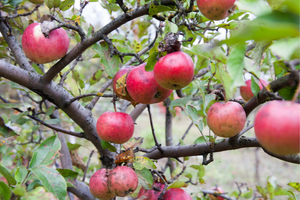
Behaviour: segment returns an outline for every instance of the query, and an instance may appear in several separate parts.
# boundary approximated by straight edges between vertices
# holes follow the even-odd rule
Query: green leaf
[[[187,103],[191,101],[192,97],[193,96],[186,96],[186,97],[175,99],[172,101],[169,108],[171,109],[169,110],[173,110],[174,107],[179,106],[186,106]]]
[[[20,167],[16,170],[15,175],[15,180],[19,183],[23,183],[23,182],[27,176],[29,172],[28,171],[23,165],[22,167]]]
[[[131,44],[132,48],[134,49],[135,53],[137,53],[142,50],[142,46],[138,41],[134,40],[133,41]]]
[[[175,180],[177,181],[175,181],[170,185],[168,186],[167,190],[173,188],[178,188],[187,187],[188,186],[187,183],[186,183],[183,181]]]
[[[99,82],[101,78],[101,76],[103,72],[102,70],[97,70],[90,79],[90,85],[93,85]]]
[[[292,100],[292,99],[294,95],[296,90],[297,90],[297,86],[293,86],[295,87],[286,87],[282,89],[281,89],[278,91],[279,95],[285,99],[286,100]]]
[[[76,181],[78,174],[78,172],[76,172],[70,169],[57,169],[58,172],[65,178],[66,182],[69,182],[74,183]]]
[[[197,138],[194,142],[194,144],[199,144],[208,142],[213,138],[215,137],[211,136],[203,136],[205,137],[201,136]]]
[[[112,152],[116,152],[116,148],[108,142],[103,140],[101,140],[101,144],[102,148],[107,149]]]
[[[152,16],[158,13],[166,11],[172,11],[173,9],[167,6],[159,5],[157,5],[151,4],[149,8],[149,15]]]
[[[0,163],[0,172],[8,182],[10,185],[15,185],[17,183],[13,176],[12,176],[6,167]]]
[[[251,90],[255,97],[257,97],[258,94],[260,90],[259,84],[257,82],[256,77],[255,79],[252,75],[251,78]]]
[[[16,7],[24,0],[10,0],[9,3],[10,4],[14,7]]]
[[[203,165],[199,164],[201,165],[191,165],[190,167],[194,169],[198,170],[198,177],[200,178],[204,177],[205,173],[205,169]]]
[[[150,169],[155,169],[157,168],[153,161],[150,159],[146,157],[141,156],[137,156],[137,158],[136,156],[133,162],[133,165],[136,170],[142,170],[143,168]]]
[[[266,199],[268,198],[267,195],[266,191],[263,187],[259,186],[256,186],[256,187],[258,191],[262,196],[265,200]]]
[[[136,170],[134,171],[138,174],[136,175],[140,174],[144,181],[145,180],[148,184],[153,185],[154,182],[153,177],[150,170],[146,168],[144,168],[140,170]]]
[[[56,170],[48,167],[44,165],[40,165],[32,168],[31,170],[37,177],[42,183],[46,190],[52,193],[60,200],[65,200],[65,199],[67,195],[67,184],[63,176]]]
[[[261,15],[267,13],[269,13],[271,10],[269,6],[263,1],[259,0],[239,0],[236,4],[241,11],[246,11],[255,14],[256,16]]]
[[[8,103],[0,103],[0,108],[18,108],[20,105]]]
[[[247,199],[251,198],[253,194],[253,190],[250,188],[248,188],[249,190],[241,195],[241,197]]]
[[[41,69],[37,64],[33,63],[32,66],[36,72],[42,75],[44,75],[43,71]]]
[[[51,105],[50,108],[48,108],[45,114],[47,116],[51,115],[51,113],[52,115],[55,110],[55,106],[53,105]]]
[[[300,192],[300,183],[298,182],[291,182],[287,184],[292,187],[298,191]]]
[[[34,151],[32,158],[29,165],[29,169],[30,169],[39,165],[48,165],[54,161],[57,157],[58,156],[58,152],[61,148],[61,144],[57,136],[55,135],[53,136],[48,138],[41,143],[37,149],[37,150]]]
[[[293,55],[298,53],[298,57],[299,55],[300,38],[298,37],[294,37],[296,38],[285,38],[277,41],[273,43],[270,47],[271,51],[278,56],[279,56],[284,60],[289,60],[293,59]],[[298,58],[299,60],[299,57]]]
[[[63,11],[65,11],[72,7],[74,5],[75,1],[76,0],[65,0],[61,2],[59,6],[59,9]]]
[[[60,6],[60,0],[45,0],[44,2],[49,9],[56,8]]]
[[[34,189],[40,186],[43,186],[40,180],[34,180],[33,182],[29,184],[27,188],[28,190],[29,191]]]
[[[230,52],[227,62],[227,66],[228,72],[230,76],[233,80],[231,87],[232,88],[239,86],[244,85],[243,75],[244,67],[244,59],[245,55],[246,47],[245,43],[240,43],[236,45],[235,45]]]
[[[56,119],[49,119],[44,121],[45,123],[50,124],[60,124],[62,120],[58,118],[54,118]]]
[[[26,192],[27,192],[25,186],[21,185],[17,185],[12,191],[15,195],[20,196],[25,196]]]
[[[103,42],[99,44],[97,43],[92,46],[92,47],[99,55],[101,59],[101,64],[105,70],[105,71],[110,78],[114,77],[114,75],[118,72],[119,68],[120,61],[118,56],[116,55],[110,56],[110,52],[108,44],[105,42]]]
[[[155,65],[157,61],[157,56],[158,58],[159,53],[155,51],[154,53],[153,51],[152,55],[151,53],[147,60],[147,65],[146,63],[145,70],[147,71],[151,71],[153,70]]]
[[[11,194],[9,186],[4,183],[3,181],[0,181],[0,197],[4,199],[2,200],[10,200],[11,196]]]
[[[199,130],[201,133],[203,130],[203,122],[201,117],[199,116],[198,116],[197,112],[198,112],[196,108],[190,105],[187,105],[185,111],[186,113],[190,118]]]
[[[167,36],[165,35],[171,32],[173,33],[177,33],[178,31],[178,27],[177,25],[173,23],[168,21],[167,19],[165,22],[165,28],[163,37]]]
[[[225,53],[219,48],[212,47],[212,45],[206,44],[196,44],[198,45],[194,45],[191,47],[182,47],[182,49],[196,55],[213,60],[226,64],[227,59]]]
[[[274,196],[275,189],[270,182],[267,182],[267,187],[266,188],[269,194],[271,200],[275,197]]]
[[[70,151],[78,149],[81,145],[76,143],[74,144],[73,144],[69,142],[67,142],[67,147],[68,145],[69,151]]]

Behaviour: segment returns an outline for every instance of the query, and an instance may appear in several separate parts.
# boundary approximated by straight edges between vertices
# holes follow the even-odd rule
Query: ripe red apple
[[[109,200],[116,196],[110,192],[107,184],[107,180],[110,170],[102,168],[95,172],[90,179],[89,186],[90,186],[90,190],[93,196],[104,200]]]
[[[243,108],[239,103],[235,102],[217,102],[212,105],[209,109],[207,113],[207,123],[209,127],[214,133],[216,135],[222,137],[231,137],[237,135],[243,128],[245,124],[246,120],[246,114]]]
[[[25,30],[22,37],[22,45],[25,55],[31,60],[36,63],[41,64],[48,63],[59,59],[63,57],[67,53],[69,46],[69,39],[68,35],[64,29],[60,28],[54,30],[50,32],[49,37],[45,37],[41,30],[41,23],[31,23]]]
[[[218,187],[215,187],[211,189],[217,192],[216,193],[220,194],[224,193],[224,190],[222,188]],[[224,198],[222,197],[218,197],[211,194],[209,194],[210,199],[213,200],[224,200]]]
[[[127,67],[122,69],[118,71],[115,75],[113,79],[113,90],[116,95],[120,98],[125,99],[131,102],[135,102],[134,101],[130,95],[128,93],[126,87],[126,77],[128,76],[128,72],[136,66],[129,66]]]
[[[170,188],[172,189],[168,189],[163,196],[163,200],[175,200],[173,199],[180,200],[192,200],[192,197],[186,192],[182,189],[180,188]]]
[[[154,69],[154,75],[155,79],[159,85],[166,89],[171,90],[175,90],[180,89],[190,84],[193,79],[194,75],[194,66],[192,58],[187,54],[181,51],[177,51],[169,54],[159,59],[159,61],[155,64]]]
[[[105,141],[114,143],[118,144],[122,144],[128,141],[132,136],[134,132],[134,122],[130,115],[126,113],[118,112],[112,112],[108,111],[106,112],[105,112],[99,117],[97,121],[96,128],[98,134],[101,139]]]
[[[288,101],[272,101],[267,103],[260,108],[257,113],[254,122],[254,128],[256,136],[261,146],[272,153],[279,155],[283,155],[296,154],[300,152],[300,104],[294,102]]]
[[[197,4],[200,11],[205,17],[211,20],[220,20],[224,19],[229,16],[236,6],[234,5],[235,1],[236,0],[197,0]]]
[[[138,185],[138,178],[134,170],[129,167],[125,166],[118,166],[110,172],[108,176],[108,181],[107,181],[110,192],[117,196],[122,197],[129,195],[135,191]]]
[[[136,102],[146,104],[151,104],[160,102],[164,100],[168,97],[170,96],[173,91],[162,88],[155,80],[153,71],[146,72],[145,67],[146,63],[143,63],[130,71],[126,80],[126,84],[127,90],[130,95]]]
[[[240,89],[240,93],[242,97],[245,101],[249,101],[254,95],[252,91],[251,90],[251,79],[250,79],[245,82],[246,84],[246,86],[241,86]],[[259,86],[261,90],[264,87],[262,86],[267,86],[268,84],[265,80],[261,79],[259,81]]]
[[[147,190],[142,187],[139,192],[138,194],[138,198],[141,198],[139,197],[143,196],[147,197],[146,200],[157,200],[158,198],[165,186],[166,185],[160,182],[156,182],[155,181],[154,186],[160,190],[160,191],[155,190],[153,189]]]

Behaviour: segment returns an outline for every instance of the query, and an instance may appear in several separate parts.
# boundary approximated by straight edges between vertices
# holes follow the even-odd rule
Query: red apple
[[[145,67],[146,63],[143,63],[130,71],[126,80],[126,84],[127,90],[130,95],[136,102],[146,104],[151,104],[160,102],[164,100],[171,95],[172,91],[173,90],[168,90],[161,87],[155,80],[153,71],[146,72]]]
[[[211,189],[215,191],[216,191],[217,194],[221,194],[225,192],[224,191],[222,188],[218,187],[215,187]],[[224,200],[224,198],[222,197],[215,196],[211,194],[209,194],[210,199],[213,200]]]
[[[138,178],[134,170],[129,167],[125,166],[118,166],[110,172],[108,176],[108,181],[107,181],[110,192],[117,196],[122,197],[129,195],[135,191],[138,185]]]
[[[220,20],[224,19],[229,16],[236,6],[234,5],[235,1],[236,0],[197,0],[197,4],[200,11],[205,17],[211,20]]]
[[[97,121],[96,128],[98,134],[101,139],[105,141],[114,143],[118,144],[122,144],[128,141],[132,136],[134,132],[134,122],[130,115],[126,113],[118,112],[112,112],[108,111],[106,112],[105,112],[99,117]]]
[[[209,127],[214,133],[216,135],[222,137],[231,137],[237,135],[243,128],[245,124],[246,120],[246,114],[243,108],[239,103],[235,102],[217,102],[212,105],[209,109],[207,113],[207,123]]]
[[[192,197],[186,192],[184,190],[180,188],[170,188],[172,189],[168,189],[163,196],[163,200],[176,200],[174,199],[179,200],[192,200]]]
[[[154,69],[154,75],[155,79],[159,85],[166,89],[171,90],[175,90],[180,89],[190,84],[193,79],[194,75],[194,66],[192,58],[187,54],[181,51],[177,51],[169,54],[159,59],[159,61],[155,64]]]
[[[108,175],[110,170],[109,170],[102,168],[95,172],[90,179],[89,186],[90,186],[90,190],[93,196],[104,200],[109,200],[116,196],[110,192],[108,187],[107,182]]]
[[[147,190],[142,187],[139,192],[138,194],[138,198],[141,198],[139,197],[143,196],[147,197],[146,200],[157,200],[158,198],[165,186],[166,185],[160,182],[156,182],[155,181],[154,186],[160,190],[160,191],[155,190],[153,189]]]
[[[256,136],[259,142],[263,148],[272,153],[279,155],[283,155],[296,154],[300,152],[300,104],[294,102],[288,101],[272,101],[267,103],[260,108],[257,113],[254,122],[254,128]]]
[[[127,67],[122,69],[118,71],[115,75],[113,79],[113,89],[115,94],[120,98],[125,99],[131,102],[135,102],[134,101],[130,95],[128,94],[126,86],[126,79],[128,75],[128,72],[132,69],[136,67],[134,66],[129,66]]]
[[[254,95],[251,89],[251,79],[250,79],[245,82],[246,84],[246,86],[241,86],[240,89],[240,93],[243,98],[245,101],[249,101]],[[264,87],[262,86],[267,86],[268,84],[265,80],[261,79],[259,81],[259,86],[261,90]]]
[[[45,37],[41,30],[41,23],[31,23],[25,30],[22,37],[22,45],[25,55],[31,60],[36,63],[41,64],[48,63],[59,59],[63,57],[67,53],[69,46],[69,39],[68,35],[64,29],[60,28],[54,30],[50,32],[49,37]]]

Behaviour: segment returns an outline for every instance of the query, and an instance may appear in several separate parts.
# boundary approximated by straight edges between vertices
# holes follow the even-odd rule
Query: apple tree
[[[40,197],[48,199],[82,199],[86,200],[101,199],[173,199],[183,195],[182,199],[275,199],[281,195],[285,199],[299,199],[299,178],[284,187],[279,186],[269,177],[266,186],[257,186],[252,189],[238,184],[234,192],[229,193],[219,188],[205,189],[202,185],[206,182],[205,175],[218,153],[255,147],[261,149],[269,156],[289,163],[300,164],[299,150],[300,146],[300,81],[300,9],[299,0],[153,0],[77,0],[0,0],[0,138],[0,199],[36,199]],[[91,25],[86,19],[84,14],[88,6],[102,6],[95,19],[98,25]],[[188,128],[180,139],[172,137],[179,134],[174,119],[179,114]],[[155,129],[156,118],[162,115],[155,111],[159,104],[164,111],[164,130]],[[197,134],[189,134],[191,127],[196,127]],[[256,135],[249,137],[248,131],[254,131]],[[139,121],[142,117],[147,119],[147,124]],[[141,130],[147,130],[147,135],[140,134]],[[142,129],[135,129],[141,123]],[[166,144],[161,142],[162,134]]]

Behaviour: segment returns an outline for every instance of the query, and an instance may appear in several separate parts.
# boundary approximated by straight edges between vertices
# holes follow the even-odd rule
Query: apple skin
[[[182,189],[180,188],[170,188],[172,189],[168,189],[163,196],[163,200],[175,200],[173,199],[180,200],[192,200],[192,197],[186,192]]]
[[[98,134],[100,138],[101,139],[105,141],[114,143],[118,144],[122,144],[128,141],[132,136],[134,132],[134,122],[132,118],[129,114],[120,112],[112,112],[109,111],[105,112],[99,117],[97,121],[96,128]]]
[[[94,197],[99,198],[103,200],[109,200],[116,196],[110,192],[107,184],[107,180],[110,170],[103,168],[95,172],[90,179],[89,185],[90,189],[91,192]]]
[[[259,142],[263,148],[272,153],[279,155],[283,155],[296,154],[300,152],[300,104],[294,102],[288,101],[280,101],[274,100],[263,105],[258,111],[255,117],[254,122],[254,126],[255,134]]]
[[[165,89],[158,84],[155,79],[153,71],[146,72],[145,67],[146,63],[143,63],[130,71],[126,80],[126,84],[127,90],[130,95],[136,102],[146,104],[151,104],[160,102],[164,100],[168,97],[170,96],[173,91]]]
[[[113,79],[113,90],[114,92],[119,98],[127,100],[131,102],[135,102],[134,101],[130,95],[129,95],[127,91],[126,86],[125,87],[119,86],[117,84],[118,79],[119,79],[124,75],[128,73],[131,69],[135,68],[135,66],[128,66],[128,67],[121,69],[116,73]],[[125,82],[124,84],[126,84]]]
[[[129,195],[136,190],[136,189],[138,185],[138,178],[134,170],[129,167],[125,166],[118,166],[110,172],[108,176],[108,181],[107,181],[110,192],[117,196],[122,197]]]
[[[155,181],[154,186],[160,189],[160,191],[155,190],[153,189],[147,190],[142,187],[139,192],[138,194],[138,198],[140,198],[142,196],[148,197],[144,200],[157,200],[165,186],[166,185],[160,182],[156,182]]]
[[[240,89],[240,93],[242,97],[245,101],[249,101],[254,95],[252,91],[251,90],[251,79],[250,79],[246,81],[246,86],[241,86]],[[262,79],[259,80],[259,86],[261,90],[263,87],[263,85],[266,86],[268,85],[268,82]]]
[[[170,90],[175,90],[180,89],[190,84],[193,79],[194,75],[194,66],[192,58],[187,54],[181,51],[177,51],[177,52],[170,53],[163,57],[159,59],[159,61],[155,64],[154,69],[154,76],[158,84],[164,88]]]
[[[235,0],[197,0],[197,4],[200,11],[205,17],[211,20],[220,20],[224,19],[230,15],[232,13],[228,10],[234,10],[236,6],[234,5],[235,1]]]
[[[211,189],[217,192],[215,193],[220,193],[220,194],[224,193],[224,190],[222,188],[218,187],[215,187]],[[211,194],[209,194],[210,199],[213,200],[224,200],[224,198],[222,197],[218,197]]]
[[[40,4],[44,3],[44,0],[27,0],[30,2],[34,4]]]
[[[239,103],[235,102],[217,102],[212,105],[209,109],[207,113],[207,123],[209,127],[214,133],[216,135],[222,137],[232,137],[238,134],[244,127],[246,120],[246,114],[243,108]]]
[[[22,45],[25,55],[31,60],[36,63],[41,64],[48,63],[59,59],[66,55],[69,47],[69,37],[65,30],[61,28],[56,29],[50,32],[49,37],[46,38],[42,32],[41,29],[40,23],[31,23],[25,30],[22,37]]]

